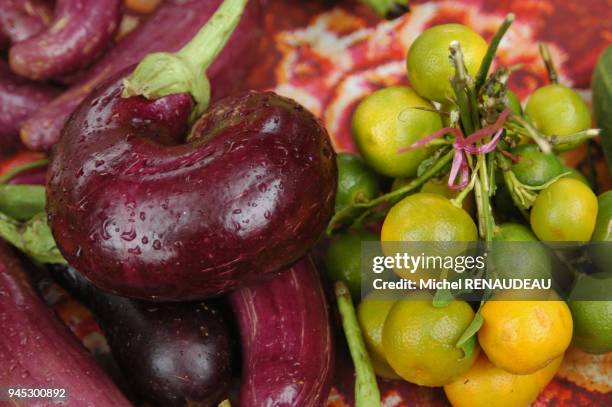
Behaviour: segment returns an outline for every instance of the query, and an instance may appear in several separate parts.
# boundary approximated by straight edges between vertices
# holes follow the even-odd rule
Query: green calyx
[[[238,24],[248,0],[225,0],[209,20],[200,30],[193,39],[180,50],[174,53],[160,52],[147,55],[138,65],[134,71],[123,83],[123,97],[142,96],[151,100],[174,94],[189,93],[196,103],[191,119],[196,119],[208,108],[211,91],[210,84],[206,75],[206,71],[224,47]]]

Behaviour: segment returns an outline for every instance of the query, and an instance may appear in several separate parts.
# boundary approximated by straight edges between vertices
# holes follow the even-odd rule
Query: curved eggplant
[[[52,11],[48,1],[40,0],[2,0],[0,3],[0,36],[4,37],[7,43],[17,43],[28,39],[44,30],[51,20]]]
[[[0,241],[0,320],[3,330],[0,341],[0,382],[4,386],[14,388],[49,388],[64,389],[67,398],[55,400],[49,399],[32,399],[27,402],[27,406],[53,406],[57,405],[115,407],[131,406],[130,402],[125,398],[108,377],[96,364],[92,356],[78,343],[76,339],[56,317],[51,309],[44,304],[33,288],[22,265],[5,244]],[[12,400],[17,404],[23,400]]]
[[[61,130],[69,116],[93,89],[111,77],[140,61],[147,54],[160,51],[176,51],[188,42],[219,6],[222,0],[167,0],[158,9],[97,62],[76,84],[55,100],[44,107],[24,125],[21,134],[22,139],[27,146],[34,150],[49,150],[59,139]],[[213,86],[213,98],[218,99],[244,87],[244,79],[255,60],[261,31],[260,24],[263,0],[250,0],[239,24],[227,45],[207,72]]]
[[[99,287],[123,296],[160,301],[182,301],[209,298],[276,272],[303,256],[319,238],[332,214],[336,187],[336,170],[333,150],[326,131],[312,114],[295,102],[270,92],[247,92],[219,101],[197,121],[185,142],[187,121],[192,109],[191,97],[186,94],[170,95],[151,102],[141,97],[121,98],[123,75],[94,92],[71,117],[55,150],[49,168],[47,207],[50,225],[59,248],[68,262]]]
[[[66,286],[70,292],[91,309],[107,339],[116,362],[138,396],[155,406],[214,406],[227,396],[232,376],[231,367],[231,344],[229,330],[218,305],[213,302],[159,304],[137,301],[113,295],[100,290],[71,268],[57,267],[54,274]]]
[[[111,42],[120,17],[119,8],[121,0],[97,0],[92,2],[84,0],[57,0],[54,16],[53,20],[47,29],[32,37],[13,45],[10,50],[9,57],[11,69],[20,75],[35,80],[46,80],[62,75],[69,74],[90,64]]]
[[[334,349],[327,304],[317,271],[311,258],[307,256],[272,280],[249,287],[243,287],[231,293],[229,298],[239,323],[243,352],[243,368],[240,395],[240,407],[262,406],[277,407],[319,407],[323,405],[330,391],[334,360]]]
[[[60,93],[59,89],[46,85],[36,83],[20,78],[11,72],[7,63],[0,59],[0,157],[18,147],[19,143],[19,131],[24,121],[28,118],[42,106],[54,99]]]

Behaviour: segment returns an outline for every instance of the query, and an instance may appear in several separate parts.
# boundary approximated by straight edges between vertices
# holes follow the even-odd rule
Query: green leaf
[[[452,292],[447,289],[441,289],[436,291],[432,301],[432,305],[437,308],[443,308],[451,304],[455,299]]]
[[[65,264],[67,263],[57,247],[50,229],[47,223],[46,213],[42,212],[32,217],[29,221],[22,223],[5,215],[0,213],[0,238],[2,238],[23,252],[29,257],[38,262],[43,263],[56,263]]]
[[[612,45],[609,45],[603,52],[599,58],[594,71],[592,82],[593,104],[595,119],[597,126],[602,130],[601,139],[605,157],[608,164],[608,168],[612,171]]]
[[[44,212],[46,202],[45,187],[37,185],[0,185],[0,211],[12,218],[20,221],[24,221],[28,220],[38,213]]]
[[[476,335],[479,330],[482,326],[484,321],[479,309],[474,318],[471,322],[458,340],[456,346],[462,349],[466,358],[470,357],[475,348],[476,342]]]

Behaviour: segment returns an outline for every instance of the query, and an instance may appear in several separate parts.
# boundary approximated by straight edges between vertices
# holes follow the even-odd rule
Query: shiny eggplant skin
[[[19,405],[38,406],[75,406],[126,407],[131,405],[102,370],[97,365],[94,359],[42,301],[32,286],[21,263],[4,243],[0,241],[0,322],[2,329],[0,340],[0,382],[3,386],[15,388],[32,388],[45,389],[50,388],[65,389],[68,398],[60,401],[48,399],[32,399],[25,402],[19,399]]]
[[[61,92],[57,88],[47,85],[37,83],[23,79],[12,73],[9,68],[7,63],[0,59],[0,157],[9,153],[20,145],[19,130],[24,121],[34,113],[42,106],[54,99]]]
[[[48,80],[58,76],[72,73],[88,65],[106,48],[110,45],[119,22],[120,14],[119,9],[121,0],[98,0],[94,1],[80,0],[57,0],[53,20],[47,28],[33,37],[17,43],[12,46],[9,53],[9,61],[12,70],[22,76],[34,80]]]
[[[59,248],[67,260],[97,286],[120,295],[159,301],[182,301],[209,298],[272,274],[304,255],[322,234],[332,214],[336,187],[335,155],[327,132],[315,117],[296,102],[269,92],[252,91],[228,97],[214,104],[194,125],[187,140],[186,127],[192,104],[189,95],[174,95],[151,101],[138,97],[123,99],[121,79],[115,79],[92,94],[69,120],[51,159],[47,189],[47,207],[51,228]]]
[[[326,300],[317,271],[311,258],[307,256],[273,279],[253,286],[239,288],[228,296],[239,325],[243,357],[243,368],[240,395],[240,407],[264,406],[275,407],[319,407],[324,405],[330,390],[334,364],[334,346]]]
[[[131,384],[135,394],[153,406],[167,407],[178,406],[215,406],[227,396],[232,376],[231,343],[229,329],[219,306],[215,302],[179,303],[151,303],[118,296],[100,290],[73,269],[56,266],[53,274],[72,294],[93,312],[109,344],[113,355],[123,374]]]
[[[21,133],[22,139],[31,150],[48,151],[59,139],[61,130],[70,115],[92,90],[109,78],[139,62],[147,54],[160,51],[175,52],[188,42],[204,24],[218,7],[222,0],[167,0],[157,10],[96,63],[81,79],[62,95],[47,105],[25,123]],[[212,84],[213,98],[217,99],[244,88],[244,78],[255,61],[261,32],[261,19],[264,0],[250,0],[238,26],[224,49],[207,72]]]
[[[51,20],[52,11],[50,2],[43,0],[0,0],[0,36],[3,37],[7,45],[11,43],[17,43],[28,39],[44,30],[48,25]]]

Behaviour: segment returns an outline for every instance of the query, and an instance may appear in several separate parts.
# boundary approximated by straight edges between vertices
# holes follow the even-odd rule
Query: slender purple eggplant
[[[13,45],[9,53],[9,61],[12,70],[22,76],[35,80],[47,80],[62,75],[69,74],[87,66],[111,43],[120,18],[119,6],[121,0],[98,0],[94,1],[78,0],[57,0],[53,20],[47,29],[32,37]]]
[[[51,5],[49,1],[41,0],[0,0],[0,37],[4,37],[5,43],[17,43],[28,39],[44,30],[50,23],[52,16]]]
[[[125,296],[162,301],[182,301],[208,298],[270,276],[303,256],[319,238],[332,214],[336,187],[335,157],[328,134],[316,118],[296,102],[273,93],[252,91],[227,97],[216,103],[188,130],[189,118],[194,119],[206,108],[209,96],[202,71],[209,65],[239,19],[245,0],[226,0],[203,30],[178,54],[152,54],[125,80],[126,71],[94,91],[71,117],[53,154],[49,170],[47,207],[50,225],[59,248],[69,263],[100,288]],[[159,96],[148,87],[152,84],[162,85],[161,93],[169,87],[169,96]],[[152,100],[128,94],[141,88]],[[201,56],[202,43],[211,45]],[[210,31],[224,35],[209,37]]]
[[[40,84],[29,81],[19,77],[11,72],[6,62],[0,59],[0,157],[10,152],[19,145],[19,130],[24,121],[41,107],[55,98],[61,92],[57,88],[47,85]]]
[[[27,406],[53,406],[62,405],[78,407],[82,406],[119,407],[131,405],[102,370],[96,364],[92,356],[78,343],[76,339],[56,317],[51,309],[44,304],[32,286],[22,265],[5,244],[0,241],[0,320],[3,332],[0,338],[0,381],[5,392],[7,388],[54,389],[64,389],[65,399],[32,399],[27,401]],[[15,405],[21,404],[23,400],[14,399]],[[61,395],[59,390],[55,395]]]
[[[231,344],[229,329],[218,304],[212,301],[192,303],[171,303],[161,304],[134,300],[104,292],[93,285],[74,269],[54,266],[54,274],[73,295],[91,309],[107,339],[115,359],[137,396],[155,406],[215,406],[228,395],[232,375]]]
[[[327,304],[317,271],[311,258],[307,256],[273,279],[250,287],[243,287],[231,293],[229,299],[239,324],[243,352],[243,368],[240,395],[240,407],[264,406],[287,407],[322,407],[330,391],[334,361],[334,348]]]
[[[184,46],[210,17],[219,5],[222,0],[167,0],[157,10],[94,65],[86,75],[61,96],[43,108],[25,124],[22,130],[22,138],[27,146],[35,150],[49,150],[59,139],[61,130],[68,117],[93,89],[109,78],[139,62],[147,54],[160,51],[175,51]],[[212,98],[217,99],[244,88],[244,78],[255,61],[261,32],[261,19],[264,0],[250,0],[242,19],[227,46],[207,72],[214,88]]]

